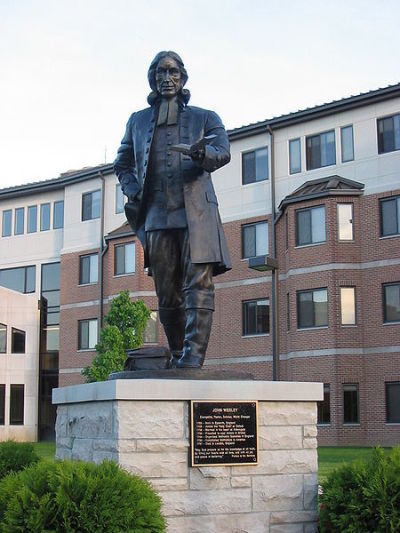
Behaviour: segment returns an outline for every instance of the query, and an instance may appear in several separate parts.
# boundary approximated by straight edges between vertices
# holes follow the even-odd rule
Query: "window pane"
[[[10,425],[24,425],[24,385],[19,385],[11,384],[10,389]]]
[[[36,271],[36,267],[34,266],[28,266],[30,267],[26,267],[26,282],[25,291],[26,293],[30,293],[35,292]]]
[[[0,323],[0,353],[6,353],[7,349],[7,326],[3,324]]]
[[[256,181],[260,181],[268,179],[268,148],[257,149],[255,153],[256,155]]]
[[[356,323],[355,295],[355,287],[340,287],[341,305],[341,325],[355,325]]]
[[[325,219],[325,207],[319,207],[311,209],[312,243],[324,242],[326,240]]]
[[[297,245],[303,245],[312,243],[311,232],[311,214],[310,210],[296,211],[296,235]]]
[[[19,208],[15,209],[15,226],[14,231],[15,235],[19,235],[24,233],[24,208]]]
[[[82,195],[82,221],[90,220],[92,217],[92,206],[91,208],[92,203],[91,199],[92,199],[91,193],[86,193]]]
[[[400,283],[396,284],[388,285],[384,286],[384,322],[396,322],[400,321]]]
[[[252,183],[256,181],[255,168],[255,151],[247,153],[242,154],[242,180],[243,184]]]
[[[6,237],[11,235],[12,217],[12,211],[10,210],[5,210],[7,211],[3,211],[2,230],[2,237]]]
[[[321,167],[321,145],[320,136],[318,135],[313,137],[309,137],[306,139],[307,155],[307,169],[310,170]]]
[[[400,382],[394,382],[390,383],[386,383],[386,415],[387,413],[386,421],[389,423],[400,423]]]
[[[13,354],[21,354],[25,353],[25,332],[21,330],[14,328],[13,327],[11,333],[12,337],[11,342],[12,346],[12,350],[11,350]]]
[[[56,263],[51,263],[42,265],[42,291],[47,290],[60,290],[60,263],[58,262]]]
[[[25,268],[16,268],[14,269],[6,269],[0,271],[0,285],[9,289],[17,291],[23,293],[25,292]]]
[[[341,138],[342,158],[342,162],[345,162],[354,160],[354,154],[353,131],[353,126],[348,126],[341,129]]]
[[[247,258],[256,256],[256,229],[255,225],[249,225],[243,227],[243,258]]]
[[[400,215],[398,212],[399,204],[398,206],[397,198],[393,198],[393,199],[381,201],[381,216],[382,232],[382,236],[386,236],[393,235],[400,233],[400,229],[398,219]]]
[[[322,402],[317,402],[318,408],[318,424],[330,424],[330,384],[324,384],[324,398]]]
[[[81,321],[79,321],[79,339],[78,348],[81,349],[87,349],[89,345],[89,322],[85,320]]]
[[[399,115],[395,115],[393,118],[394,122],[394,144],[395,150],[396,150],[400,149],[400,113]]]
[[[42,297],[47,300],[46,301],[47,308],[58,308],[60,304],[60,291],[55,290],[53,291],[42,291]]]
[[[43,347],[43,351],[48,352],[55,351],[59,351],[59,325],[55,326],[50,326],[43,329],[43,333],[45,345]]]
[[[134,243],[130,243],[125,245],[125,273],[134,273],[135,271],[135,245]]]
[[[251,302],[245,302],[243,305],[243,317],[244,319],[243,324],[244,328],[243,331],[243,335],[252,335],[256,333],[256,301]]]
[[[257,325],[257,334],[262,334],[269,333],[269,300],[258,300],[257,303],[256,313]]]
[[[124,196],[122,192],[121,185],[122,184],[117,184],[116,187],[116,213],[122,213],[124,210]]]
[[[314,323],[313,300],[312,291],[298,293],[298,306],[297,310],[298,316],[298,327],[301,328],[309,327],[313,327]]]
[[[289,140],[289,158],[290,174],[301,172],[301,146],[300,139]]]
[[[92,283],[97,283],[98,279],[98,254],[93,254],[89,256],[90,264],[90,274],[89,281]]]
[[[89,344],[88,347],[91,348],[95,348],[95,347],[97,343],[97,320],[90,320],[89,323],[89,335],[88,340]]]
[[[327,296],[327,292],[326,288],[321,290],[317,290],[313,292],[314,307],[315,321],[315,325],[316,327],[320,326],[324,326],[328,324],[328,315]]]
[[[47,203],[41,205],[41,212],[40,229],[41,231],[45,231],[50,229],[50,205],[51,204]]]
[[[334,131],[330,131],[323,134],[321,134],[321,166],[326,166],[330,165],[335,164],[336,160],[335,147],[335,135]]]
[[[158,311],[152,311],[150,317],[147,322],[145,330],[143,334],[143,339],[144,343],[158,343]]]
[[[95,219],[100,217],[101,211],[101,192],[102,191],[98,190],[92,193],[92,218]]]
[[[28,209],[28,225],[27,232],[29,233],[33,233],[37,231],[37,206],[29,206]]]
[[[256,256],[263,255],[268,255],[268,222],[263,222],[265,223],[260,223],[256,224]]]
[[[5,384],[0,384],[0,425],[4,425],[5,423]]]
[[[339,240],[353,240],[353,204],[337,204],[338,224]]]
[[[125,249],[123,245],[121,245],[115,247],[115,275],[120,275],[126,273],[124,272],[125,264]]]
[[[394,124],[393,117],[388,117],[383,119],[378,120],[378,149],[379,153],[394,151]]]
[[[90,279],[90,256],[84,256],[80,258],[80,284],[85,284],[89,283]]]
[[[343,385],[343,399],[344,407],[343,405],[344,415],[344,423],[359,423],[359,399],[358,384],[352,385]]]
[[[64,201],[58,201],[54,203],[53,222],[53,228],[56,229],[63,228],[64,222]]]

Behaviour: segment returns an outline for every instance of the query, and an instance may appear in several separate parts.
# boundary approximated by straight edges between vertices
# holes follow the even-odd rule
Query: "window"
[[[400,114],[399,114],[388,117],[383,118],[377,120],[378,136],[378,154],[394,151],[400,149]]]
[[[354,151],[353,130],[353,126],[349,125],[341,128],[341,150],[342,162],[354,161]]]
[[[287,328],[288,333],[290,330],[290,296],[288,292],[287,295]]]
[[[16,208],[15,211],[15,219],[14,224],[15,222],[14,230],[14,234],[16,235],[20,235],[24,233],[24,208]]]
[[[56,229],[63,228],[64,224],[64,201],[56,201],[58,202],[54,202],[53,209],[53,228]]]
[[[318,410],[318,424],[330,424],[330,384],[324,384],[323,390],[324,394],[324,398],[322,402],[317,402]]]
[[[97,190],[82,194],[82,221],[100,218],[101,206],[101,190]]]
[[[50,203],[45,203],[47,204],[41,204],[40,209],[40,231],[46,231],[50,229]]]
[[[385,382],[386,396],[386,423],[400,423],[400,382]]]
[[[259,222],[261,223],[250,224],[242,226],[242,258],[248,258],[268,254],[268,222]]]
[[[24,384],[11,384],[10,389],[10,425],[24,425]]]
[[[0,353],[6,353],[7,351],[7,327],[5,324],[1,324],[0,322]]]
[[[380,201],[381,215],[381,236],[400,235],[400,196],[397,197],[393,197],[386,199]]]
[[[16,354],[24,354],[25,352],[25,335],[26,337],[25,331],[17,329],[18,328],[11,328],[11,353]]]
[[[3,210],[2,229],[2,236],[4,237],[11,236],[12,220],[12,211],[10,210],[5,210],[4,212]]]
[[[307,164],[307,170],[310,170],[336,164],[335,131],[333,130],[312,136],[306,138]]]
[[[5,384],[0,384],[0,425],[4,425],[5,423]]]
[[[158,311],[152,311],[150,316],[147,322],[146,327],[143,334],[143,342],[146,343],[156,344],[158,341]]]
[[[327,288],[303,291],[297,292],[297,312],[298,328],[306,328],[328,326],[328,313],[327,292]]]
[[[343,384],[343,420],[344,424],[359,424],[359,388],[358,384]]]
[[[98,254],[96,253],[94,254],[86,255],[80,257],[80,268],[79,283],[82,284],[98,283]]]
[[[28,212],[27,231],[29,233],[33,233],[37,231],[37,207],[36,205],[34,206],[29,206],[28,208]]]
[[[120,245],[115,246],[115,258],[114,275],[122,275],[136,272],[135,271],[135,242],[126,244]]]
[[[400,283],[392,283],[383,285],[383,295],[384,317],[384,323],[396,322],[400,322]]]
[[[337,204],[338,228],[339,240],[344,241],[353,241],[353,204]]]
[[[35,292],[35,288],[36,266],[27,266],[29,267],[24,267],[0,270],[0,286],[23,293],[30,293]]]
[[[341,312],[341,325],[356,325],[356,317],[355,294],[355,287],[341,287],[340,290]]]
[[[78,321],[78,349],[83,350],[94,349],[97,343],[97,330],[98,328],[97,319],[90,319],[86,320],[82,320]]]
[[[289,166],[290,174],[293,174],[301,172],[301,142],[299,138],[295,139],[289,141]]]
[[[115,209],[116,214],[124,212],[124,196],[122,192],[121,185],[122,184],[117,184],[116,187]]]
[[[268,148],[264,147],[250,152],[242,153],[242,183],[247,184],[267,180],[269,175],[268,168]]]
[[[319,206],[311,208],[299,210],[296,211],[296,245],[300,246],[324,242],[326,241],[325,216],[325,206]]]
[[[255,300],[244,302],[242,304],[243,328],[243,336],[257,335],[268,334],[270,329],[269,322],[269,299],[261,299],[259,300]]]

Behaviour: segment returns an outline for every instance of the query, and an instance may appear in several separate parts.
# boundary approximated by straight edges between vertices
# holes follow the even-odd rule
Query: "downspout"
[[[100,338],[100,332],[102,328],[103,324],[103,297],[104,293],[103,270],[103,258],[109,246],[104,246],[104,229],[105,207],[105,179],[103,174],[99,171],[99,176],[102,182],[101,189],[101,208],[100,231],[100,243],[99,250],[100,248],[99,261],[99,314],[98,321],[99,325],[98,332],[98,342]]]
[[[279,380],[279,343],[278,334],[279,330],[278,325],[279,320],[278,313],[278,269],[272,269],[272,285],[271,289],[272,311],[272,346],[273,368],[273,380],[275,381]],[[270,136],[271,170],[270,188],[271,194],[271,212],[272,216],[271,233],[271,257],[276,260],[276,225],[275,221],[276,217],[276,211],[275,207],[276,203],[275,186],[275,158],[274,135],[273,131],[270,125],[268,125],[267,130]]]

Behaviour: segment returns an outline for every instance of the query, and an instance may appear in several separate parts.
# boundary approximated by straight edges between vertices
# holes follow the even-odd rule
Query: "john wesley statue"
[[[163,51],[156,55],[148,71],[148,80],[152,91],[148,97],[150,107],[131,114],[114,165],[123,192],[128,198],[125,210],[129,223],[138,236],[144,248],[145,265],[153,277],[159,305],[159,316],[164,328],[171,353],[170,367],[197,368],[203,365],[211,331],[214,303],[213,275],[221,274],[231,268],[228,249],[218,210],[218,205],[210,173],[230,162],[230,149],[228,137],[220,118],[214,112],[187,105],[190,97],[189,91],[184,89],[188,76],[180,56],[173,51]]]

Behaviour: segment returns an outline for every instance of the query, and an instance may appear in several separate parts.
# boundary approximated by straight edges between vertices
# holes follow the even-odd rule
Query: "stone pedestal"
[[[61,388],[53,391],[53,403],[58,405],[56,429],[56,456],[61,459],[66,458],[100,462],[106,459],[115,460],[128,471],[143,476],[150,481],[163,499],[163,514],[168,519],[168,533],[219,533],[238,532],[259,533],[263,532],[306,533],[317,531],[317,456],[316,401],[323,399],[322,384],[293,382],[164,380],[145,379],[141,380],[120,380]],[[253,466],[190,467],[188,458],[189,439],[189,400],[228,401],[258,400],[259,430],[259,464]]]

